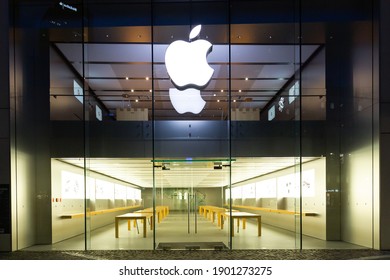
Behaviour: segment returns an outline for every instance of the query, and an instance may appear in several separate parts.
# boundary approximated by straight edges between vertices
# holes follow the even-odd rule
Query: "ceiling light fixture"
[[[146,80],[149,80],[149,77],[145,77]]]
[[[249,78],[247,77],[245,77],[245,79],[247,82]]]

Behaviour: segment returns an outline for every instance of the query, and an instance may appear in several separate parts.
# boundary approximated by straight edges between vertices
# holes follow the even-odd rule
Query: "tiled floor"
[[[115,233],[114,224],[109,225],[92,231],[88,243],[88,249],[93,250],[153,250],[153,240],[155,237],[156,248],[160,242],[223,242],[228,248],[230,243],[227,226],[222,230],[215,224],[201,216],[197,216],[197,226],[195,229],[194,216],[191,217],[191,223],[188,225],[188,216],[184,214],[180,214],[170,213],[161,223],[157,224],[154,238],[153,231],[147,226],[147,237],[143,239],[142,230],[142,225],[138,221],[138,228],[132,227],[131,231],[128,231],[126,221],[120,222],[119,238],[115,238]],[[289,231],[263,224],[261,237],[257,236],[257,227],[252,221],[248,220],[246,229],[239,228],[232,240],[232,249],[238,250],[241,249],[300,249],[300,244],[299,235]],[[303,249],[368,249],[363,247],[344,242],[332,241],[325,241],[307,236],[303,236],[302,244]],[[39,245],[25,249],[30,251],[55,250],[85,250],[85,236],[81,235],[52,245]]]

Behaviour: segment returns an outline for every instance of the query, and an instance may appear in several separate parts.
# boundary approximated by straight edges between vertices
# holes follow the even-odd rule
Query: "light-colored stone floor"
[[[119,233],[119,238],[115,238],[115,234],[114,223],[90,232],[89,238],[87,244],[88,250],[153,250],[154,239],[156,248],[160,242],[222,242],[230,249],[230,240],[228,232],[228,223],[222,230],[214,223],[202,216],[197,216],[195,225],[195,219],[192,214],[189,224],[187,214],[172,213],[156,226],[155,237],[152,230],[148,227],[147,232],[147,237],[143,239],[142,230],[142,226],[139,221],[138,228],[132,227],[131,231],[127,231],[127,222],[123,220],[120,224]],[[264,224],[262,226],[262,237],[257,236],[257,225],[253,222],[248,220],[246,229],[236,227],[235,234],[231,241],[231,248],[236,250],[245,249],[257,250],[262,249],[300,249],[300,243],[299,234]],[[352,244],[339,241],[326,241],[306,236],[303,236],[302,243],[302,249],[368,249]],[[34,251],[41,250],[85,250],[85,235],[80,235],[52,245],[39,245],[27,249]]]

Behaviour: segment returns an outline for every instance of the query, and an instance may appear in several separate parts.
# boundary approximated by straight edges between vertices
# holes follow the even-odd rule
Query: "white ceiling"
[[[161,167],[155,167],[156,187],[172,188],[191,187],[221,187],[229,184],[229,167],[225,166],[221,169],[214,169],[215,159],[206,159],[198,160],[196,159],[192,161],[178,160],[170,160],[166,165],[166,171]],[[153,164],[151,159],[125,159],[103,158],[97,159],[87,159],[87,169],[129,183],[142,187],[150,188],[153,187],[153,165],[158,166],[163,166],[162,160]],[[233,184],[280,170],[289,167],[294,166],[299,163],[299,158],[287,157],[267,157],[265,158],[235,158],[231,163],[231,179]],[[60,158],[61,161],[80,167],[84,167],[84,160],[72,158]],[[302,158],[302,162],[307,162],[316,158],[309,157]],[[226,161],[222,164],[227,165]]]

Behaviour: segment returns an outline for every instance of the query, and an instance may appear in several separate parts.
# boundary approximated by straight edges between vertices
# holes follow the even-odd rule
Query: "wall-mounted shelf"
[[[109,213],[135,209],[141,207],[141,205],[137,205],[133,206],[121,207],[116,208],[100,210],[95,211],[91,211],[87,213],[87,216],[92,216],[104,214]],[[85,216],[85,213],[73,213],[69,214],[64,214],[59,217],[62,219],[69,219],[80,218]]]
[[[244,209],[251,210],[267,212],[274,213],[282,214],[295,215],[299,215],[300,213],[298,212],[280,209],[263,208],[261,207],[250,206],[232,205],[232,208]],[[310,212],[305,212],[304,211],[303,216],[318,216],[318,213]]]

